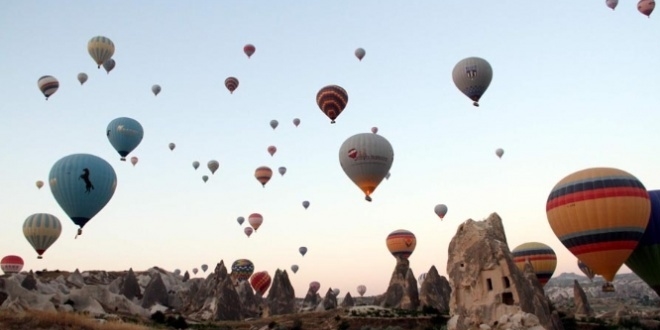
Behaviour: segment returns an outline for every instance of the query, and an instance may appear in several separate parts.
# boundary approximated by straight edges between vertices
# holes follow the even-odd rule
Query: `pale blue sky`
[[[550,245],[559,257],[556,274],[567,271],[579,272],[575,258],[552,233],[545,214],[545,202],[552,187],[566,175],[589,166],[620,167],[638,177],[650,190],[659,188],[657,122],[658,83],[654,74],[660,70],[660,33],[657,20],[640,15],[634,3],[623,3],[613,12],[601,1],[560,0],[529,5],[514,1],[345,1],[114,1],[12,1],[0,3],[0,108],[6,123],[1,133],[0,254],[21,254],[28,269],[143,270],[152,266],[188,270],[207,262],[212,269],[222,258],[228,266],[237,258],[250,258],[258,270],[288,269],[298,297],[304,295],[310,281],[319,280],[322,293],[332,286],[355,295],[358,284],[367,285],[367,295],[384,293],[395,263],[384,244],[388,232],[404,228],[417,234],[417,249],[409,259],[416,277],[433,265],[446,274],[447,247],[459,224],[469,218],[480,220],[497,211],[504,220],[510,248],[532,240]],[[71,153],[90,153],[108,160],[118,174],[118,187],[111,202],[86,225],[83,236],[74,241],[76,227],[55,201],[47,185],[38,191],[33,182],[46,179],[53,163]],[[339,167],[338,148],[346,138],[374,127],[393,144],[395,155],[391,178],[379,185],[370,204]],[[492,83],[477,109],[452,83],[451,72],[456,62],[471,55],[487,59],[495,70]],[[121,161],[104,134],[108,122],[124,115],[138,120],[146,130],[143,142],[131,155],[141,159],[135,168]],[[27,216],[41,211],[57,216],[65,226],[62,235],[40,261],[22,234],[21,225]],[[331,83],[344,87],[349,95],[348,106],[332,126],[314,102],[317,90]],[[114,40],[116,67],[109,75],[98,69],[86,50],[87,41],[98,34]],[[265,216],[263,226],[248,240],[235,219],[257,211]],[[284,178],[276,174],[264,190],[252,175],[260,165],[289,168]],[[51,74],[60,80],[60,89],[46,102],[36,86],[38,77]],[[223,85],[227,76],[236,76],[241,83],[232,96]],[[432,211],[439,202],[450,208],[443,222]],[[219,161],[220,169],[212,176],[205,165],[211,158]],[[248,60],[242,49],[247,42],[256,45],[256,53]],[[362,63],[352,53],[360,46],[367,51]],[[81,87],[75,76],[85,71],[90,79]],[[155,98],[150,87],[160,83],[163,91]],[[272,144],[279,149],[273,158],[265,150]],[[274,118],[281,124],[274,132],[268,124]],[[494,155],[499,146],[506,151],[501,160]],[[294,263],[301,267],[295,276],[288,268]],[[196,159],[203,164],[196,172],[190,164]],[[309,247],[305,258],[297,252],[300,246]],[[291,122],[296,116],[302,121],[296,129]],[[308,210],[302,208],[303,199],[312,202]],[[178,145],[172,153],[167,146],[171,141]],[[212,178],[205,185],[201,178],[205,173]]]

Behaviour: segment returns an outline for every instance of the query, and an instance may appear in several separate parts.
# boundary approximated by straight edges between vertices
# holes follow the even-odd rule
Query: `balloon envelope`
[[[203,175],[202,178],[203,182],[207,183],[206,182],[208,181],[209,177],[207,175]]]
[[[366,293],[366,289],[367,289],[365,285],[359,285],[358,284],[357,291],[360,295],[361,297]]]
[[[81,85],[83,85],[88,79],[88,75],[85,73],[79,73],[77,76],[77,78]]]
[[[655,7],[655,1],[653,0],[640,0],[637,5],[638,11],[644,15],[648,17],[650,17],[650,16],[653,11]]]
[[[274,129],[272,130],[276,129],[279,124],[277,120],[271,120],[270,122],[270,126]]]
[[[24,265],[24,261],[20,256],[12,255],[7,255],[0,260],[0,269],[6,274],[10,274],[19,273],[22,269]]]
[[[557,258],[553,249],[549,246],[545,244],[537,242],[530,242],[526,243],[523,243],[512,250],[513,261],[520,270],[523,271],[526,263],[531,263],[537,278],[542,286],[544,286],[552,276],[556,268],[557,262]]]
[[[103,66],[107,73],[108,73],[114,69],[116,65],[116,63],[114,59],[110,58],[103,63]]]
[[[55,77],[48,75],[46,75],[39,78],[37,84],[38,82],[38,87],[47,100],[52,95],[59,89],[59,82]]]
[[[246,44],[243,49],[245,54],[246,54],[249,59],[255,52],[256,50],[256,48],[254,45],[250,44]]]
[[[197,170],[199,168],[200,164],[200,162],[198,161],[193,161],[192,165],[195,170]]]
[[[225,84],[226,88],[230,91],[230,94],[233,94],[233,90],[234,92],[237,88],[239,84],[239,82],[237,78],[233,77],[228,77],[227,79],[226,77]]]
[[[212,160],[208,162],[207,165],[208,168],[211,172],[213,175],[219,168],[219,162],[216,160]]]
[[[254,271],[254,264],[250,260],[246,259],[237,259],[232,263],[231,267],[232,275],[236,281],[245,281],[249,279],[252,275]]]
[[[613,10],[617,7],[618,3],[618,0],[606,0],[606,5]]]
[[[302,204],[305,209],[308,209],[309,205],[310,207],[310,202],[308,201],[303,201]]]
[[[442,220],[448,211],[448,209],[446,205],[444,204],[439,204],[435,206],[434,211],[438,217]]]
[[[270,286],[271,282],[271,278],[267,271],[262,271],[253,274],[250,279],[250,283],[253,288],[259,296],[263,296]]]
[[[301,122],[299,118],[294,118],[293,120],[293,124],[297,127],[299,126],[300,122]]]
[[[329,85],[320,89],[317,93],[316,98],[317,104],[321,110],[331,121],[331,123],[335,123],[335,119],[340,115],[347,105],[348,99],[348,94],[343,88],[337,85]]]
[[[201,267],[202,271],[205,272],[207,271],[208,267],[208,265],[206,264],[202,264]]]
[[[110,164],[101,158],[88,154],[73,154],[62,158],[53,165],[49,174],[49,184],[54,198],[73,222],[81,228],[99,212],[111,199],[115,191],[117,183],[116,173]]]
[[[291,266],[291,270],[292,270],[294,274],[297,273],[298,269],[299,271],[299,266],[295,264]]]
[[[264,188],[267,183],[268,183],[272,176],[272,171],[269,167],[265,166],[261,166],[256,169],[254,175],[257,180],[261,183]]]
[[[175,143],[170,143],[169,142],[168,147],[172,152],[174,150],[176,146]]]
[[[279,166],[278,171],[282,176],[286,173],[287,170],[286,167],[280,167]]]
[[[135,166],[138,162],[138,157],[131,157],[131,160],[130,160],[133,166]]]
[[[196,274],[198,273],[198,269],[197,268],[193,268],[192,270],[193,274],[197,275]]]
[[[42,259],[42,256],[51,245],[56,242],[60,235],[62,230],[62,225],[58,218],[53,215],[46,213],[37,213],[31,215],[24,221],[23,228],[23,234],[27,240],[38,254],[38,259]]]
[[[408,259],[413,252],[416,246],[416,239],[415,235],[411,232],[407,230],[400,229],[392,232],[387,236],[386,241],[386,245],[391,254],[396,258]]]
[[[261,214],[257,213],[251,213],[248,218],[248,222],[250,225],[254,230],[255,231],[257,231],[260,226],[262,225],[263,221],[263,217]]]
[[[237,223],[238,221],[239,225],[242,225],[244,223],[245,219],[244,217],[240,216],[237,219]]]
[[[245,235],[249,238],[254,231],[255,230],[251,227],[245,227],[244,230]]]
[[[503,156],[504,152],[505,151],[501,148],[496,149],[496,152],[495,152],[498,157],[501,158]]]
[[[108,125],[106,131],[106,136],[113,147],[121,156],[120,160],[125,161],[127,155],[137,147],[143,139],[144,133],[142,125],[134,119],[126,117],[120,117],[111,121]]]
[[[272,145],[267,148],[268,153],[272,156],[276,153],[277,149],[275,146]]]
[[[478,57],[468,57],[458,62],[455,66],[452,72],[452,78],[457,88],[465,95],[473,101],[473,106],[479,106],[479,101],[488,88],[492,80],[493,74],[492,66],[485,60]]]
[[[596,274],[585,264],[581,261],[582,260],[577,259],[577,264],[579,269],[591,280],[595,277]]]
[[[36,184],[35,182],[37,188],[40,189],[43,187],[44,183],[43,181],[39,180],[37,182],[36,180]]]
[[[301,247],[298,249],[300,254],[303,256],[307,253],[308,250],[307,247],[301,246],[303,247]]]
[[[366,51],[362,48],[357,48],[355,51],[355,56],[361,61],[364,57],[366,55]]]
[[[626,261],[641,238],[649,221],[651,206],[648,193],[642,183],[630,173],[614,168],[589,168],[570,174],[557,183],[549,195],[546,206],[547,217],[552,230],[564,246],[596,273],[602,275],[607,282],[611,282],[621,265]]]
[[[156,97],[161,91],[161,86],[157,84],[156,84],[151,87],[152,92]]]
[[[371,201],[371,195],[388,173],[392,165],[394,155],[392,147],[388,140],[380,135],[368,133],[360,133],[350,137],[344,141],[339,150],[339,162],[346,175],[364,192],[366,201]]]
[[[95,36],[88,41],[88,52],[98,66],[98,68],[114,55],[115,49],[114,43],[108,38],[103,36]]]
[[[648,225],[639,243],[625,263],[631,270],[645,282],[660,296],[660,190],[653,190],[649,192],[651,204],[651,212]]]

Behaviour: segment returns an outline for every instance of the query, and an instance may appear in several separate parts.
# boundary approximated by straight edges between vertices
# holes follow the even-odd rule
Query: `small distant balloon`
[[[24,263],[23,259],[19,256],[13,255],[7,255],[0,260],[0,269],[6,274],[14,274],[19,273],[23,269]]]
[[[133,166],[135,166],[138,162],[138,157],[132,156],[134,157],[131,157],[130,161]]]
[[[254,230],[253,229],[252,227],[245,227],[244,230],[245,235],[249,238],[252,234]]]
[[[208,270],[208,265],[206,264],[202,264],[201,267],[202,271],[205,272]]]
[[[333,291],[333,295],[336,296],[338,296],[341,291],[339,290],[341,289],[336,288],[331,291]]]
[[[318,90],[316,97],[317,105],[326,116],[330,119],[332,124],[334,124],[337,117],[342,113],[346,106],[348,101],[348,95],[345,89],[337,85],[328,85]]]
[[[111,58],[109,59],[103,63],[103,66],[107,73],[108,74],[115,68],[116,64],[115,60]]]
[[[127,155],[135,149],[141,142],[144,135],[144,131],[142,125],[134,119],[126,117],[120,117],[111,121],[106,128],[106,135],[110,143],[121,157],[120,160],[125,161]]]
[[[88,75],[86,73],[82,73],[82,72],[77,75],[77,78],[81,85],[83,85],[88,79]]]
[[[365,294],[367,289],[365,285],[359,285],[357,288],[357,292],[359,293],[361,297]]]
[[[209,177],[207,175],[203,175],[202,178],[203,182],[206,183],[208,181]]]
[[[310,202],[308,201],[303,201],[302,204],[305,209],[308,209],[309,205],[310,207]]]
[[[245,219],[245,218],[241,216],[240,215],[237,219],[238,224],[241,225],[244,223]]]
[[[492,80],[493,72],[491,65],[484,59],[477,57],[470,57],[463,59],[456,64],[452,72],[453,80],[456,86],[462,93],[473,101],[473,105],[477,107],[479,106],[479,101],[488,88]]]
[[[230,91],[230,94],[234,94],[233,93],[237,88],[239,84],[239,82],[237,78],[233,77],[228,77],[227,79],[226,77],[225,84],[226,88]]]
[[[193,167],[196,171],[199,168],[200,164],[200,162],[198,161],[193,161],[192,164]]]
[[[651,13],[654,11],[655,5],[655,1],[653,0],[640,0],[637,5],[638,11],[644,15],[650,18]]]
[[[282,166],[283,167],[279,167],[278,170],[278,171],[283,177],[286,172],[287,172],[287,168]]]
[[[207,164],[208,169],[210,170],[213,175],[219,168],[219,162],[216,160],[210,160]]]
[[[299,118],[294,118],[293,121],[293,125],[294,123],[295,127],[298,127],[300,123],[301,122]]]
[[[235,280],[239,282],[243,281],[247,281],[254,272],[254,266],[253,262],[248,259],[237,259],[232,263],[231,268],[231,275]]]
[[[263,222],[263,217],[261,214],[257,213],[251,213],[248,218],[248,222],[252,228],[256,231],[259,229]]]
[[[156,84],[151,87],[152,92],[156,97],[161,91],[161,86],[157,84]]]
[[[276,153],[277,149],[275,146],[272,145],[267,148],[268,153],[272,156]]]
[[[271,120],[270,122],[270,126],[274,129],[272,130],[275,130],[279,124],[277,120]]]
[[[618,4],[618,0],[605,0],[607,7],[611,8],[614,11]]]
[[[294,274],[297,273],[298,269],[299,271],[299,266],[295,264],[291,266],[291,270],[292,270]]]
[[[198,272],[198,269],[197,268],[193,268],[192,271],[195,276]]]
[[[302,245],[299,249],[299,253],[303,256],[307,253],[308,250],[307,247],[303,246]]]
[[[255,53],[256,49],[254,45],[250,44],[246,44],[243,49],[245,54],[246,54],[248,58],[252,58],[250,57]]]
[[[361,61],[364,57],[366,55],[366,51],[362,48],[357,48],[355,51],[355,56]]]
[[[446,205],[444,204],[439,204],[435,206],[434,211],[438,217],[442,220],[448,211],[448,209]]]
[[[372,126],[371,131],[373,134],[377,134],[378,132],[378,127],[373,127]]]
[[[168,148],[172,151],[174,150],[176,146],[175,143],[169,143]]]
[[[504,154],[504,150],[501,148],[496,149],[496,152],[495,152],[498,157],[501,158],[502,158],[503,154]]]
[[[40,189],[43,187],[44,183],[43,181],[39,180],[37,181],[36,182],[36,186],[39,190]]]
[[[262,185],[265,189],[265,185],[268,183],[272,176],[272,171],[269,167],[265,166],[261,166],[256,169],[254,175],[255,177]]]
[[[59,82],[55,77],[48,75],[47,75],[40,77],[38,80],[38,87],[41,92],[45,96],[46,100],[58,90],[59,86]]]

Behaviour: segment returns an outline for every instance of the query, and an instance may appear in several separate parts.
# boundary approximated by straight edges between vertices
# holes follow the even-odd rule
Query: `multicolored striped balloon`
[[[386,240],[386,244],[388,249],[392,255],[396,258],[408,259],[413,252],[416,246],[416,239],[415,235],[411,232],[407,230],[400,229],[392,232],[387,236]]]
[[[227,79],[226,77],[225,84],[226,88],[230,91],[230,94],[233,94],[233,90],[234,92],[237,88],[239,84],[239,82],[237,78],[233,77],[228,77]]]
[[[625,263],[630,269],[644,281],[660,296],[660,190],[653,190],[649,192],[651,204],[651,213],[648,225],[638,245]]]
[[[331,123],[335,124],[335,119],[340,115],[347,105],[348,99],[348,95],[345,89],[337,85],[328,85],[319,90],[316,97],[317,104],[321,110],[327,117],[331,119]]]
[[[523,243],[512,250],[513,260],[518,268],[523,271],[526,263],[530,263],[541,285],[544,286],[552,276],[556,268],[557,262],[557,258],[553,249],[549,246],[545,244],[537,242],[530,242],[526,243]]]
[[[62,231],[62,225],[58,218],[53,215],[45,213],[38,213],[28,216],[23,225],[23,232],[25,237],[38,254],[38,259],[42,259],[43,254],[59,237]]]
[[[268,183],[272,176],[272,171],[269,167],[265,166],[259,166],[255,171],[254,175],[255,177],[262,185],[265,189],[265,185]]]
[[[555,234],[566,248],[595,272],[609,282],[613,281],[616,273],[638,244],[648,224],[651,210],[649,195],[643,184],[634,176],[627,172],[613,168],[589,168],[569,175],[557,183],[547,199],[546,210],[548,221]]]
[[[9,274],[18,273],[23,269],[24,263],[23,259],[19,256],[13,255],[7,255],[0,260],[0,268],[5,274]]]
[[[249,279],[252,275],[254,271],[254,264],[250,260],[246,259],[238,259],[233,262],[231,268],[232,272],[231,275],[238,281],[245,281]]]
[[[271,284],[271,277],[267,271],[259,271],[261,272],[254,273],[250,279],[250,283],[252,287],[258,295],[263,296],[270,286]]]
[[[38,87],[44,96],[45,96],[46,100],[58,90],[59,86],[59,82],[55,77],[48,75],[47,75],[40,77],[38,80]]]

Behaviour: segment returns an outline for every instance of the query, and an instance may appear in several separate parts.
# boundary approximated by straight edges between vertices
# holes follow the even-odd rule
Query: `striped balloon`
[[[251,213],[248,218],[248,222],[250,225],[254,230],[255,231],[257,231],[260,226],[262,225],[263,221],[263,217],[261,214],[257,213]]]
[[[630,269],[644,281],[660,296],[660,190],[653,190],[649,192],[651,204],[651,213],[649,222],[643,235],[638,245],[625,263]]]
[[[481,98],[488,88],[492,80],[493,74],[492,66],[485,60],[478,57],[468,57],[458,62],[455,66],[452,72],[452,78],[457,88],[465,95],[473,101],[473,105],[478,107],[480,98]]]
[[[317,104],[321,110],[327,117],[331,119],[331,123],[335,124],[335,120],[346,107],[348,100],[348,95],[345,89],[337,85],[329,85],[320,89],[317,94],[316,97]]]
[[[596,273],[602,275],[606,281],[611,282],[619,269],[638,244],[647,226],[651,209],[649,195],[644,186],[638,179],[629,173],[615,168],[589,168],[569,175],[561,180],[552,190],[547,200],[546,211],[549,223],[556,236],[573,254]]]
[[[257,180],[261,183],[264,188],[271,178],[273,173],[271,169],[269,167],[265,166],[261,166],[256,169],[254,175]]]
[[[21,257],[14,255],[7,255],[0,260],[0,269],[6,274],[19,273],[22,269],[24,265],[24,261]]]
[[[249,238],[252,234],[254,231],[255,230],[251,227],[245,227],[244,230],[245,235]]]
[[[90,39],[88,43],[88,51],[90,55],[98,66],[99,69],[100,66],[114,55],[115,49],[114,43],[108,38],[103,36],[97,36]]]
[[[253,274],[250,279],[250,283],[252,287],[256,292],[259,296],[263,296],[270,286],[271,282],[271,278],[267,271],[262,271]]]
[[[232,273],[231,275],[238,281],[245,281],[249,279],[252,275],[254,271],[254,264],[250,260],[246,259],[238,259],[233,262],[231,266]]]
[[[596,274],[585,264],[580,260],[578,258],[577,262],[578,268],[588,277],[590,281],[594,278]]]
[[[230,94],[233,94],[233,90],[234,92],[237,88],[239,84],[239,82],[237,78],[233,77],[228,77],[227,79],[226,77],[225,84],[226,88],[230,91]]]
[[[539,282],[543,287],[547,283],[552,276],[556,268],[557,262],[556,254],[552,248],[545,244],[537,242],[530,242],[526,243],[523,243],[512,250],[513,260],[517,267],[522,271],[524,270],[525,264],[529,262],[532,266]]]
[[[139,145],[143,138],[144,132],[142,125],[134,119],[126,117],[120,117],[111,121],[108,125],[106,130],[106,134],[109,141],[114,148],[121,156],[120,160],[125,161],[127,155],[135,149]]]
[[[72,221],[82,229],[88,221],[96,215],[111,199],[115,191],[117,183],[116,173],[110,164],[101,158],[88,154],[72,154],[57,161],[52,167],[49,174],[49,184],[53,195],[55,199]]]
[[[416,246],[416,239],[415,235],[411,232],[407,230],[400,229],[392,232],[387,236],[386,240],[386,244],[388,249],[392,255],[396,258],[408,259],[413,252]]]
[[[38,79],[38,87],[41,92],[45,96],[46,100],[58,90],[59,86],[59,82],[55,77],[48,75],[44,75]]]
[[[59,237],[62,231],[61,223],[58,218],[53,215],[45,213],[38,213],[28,216],[23,225],[23,232],[25,237],[38,254],[38,259],[43,259],[42,255]]]

